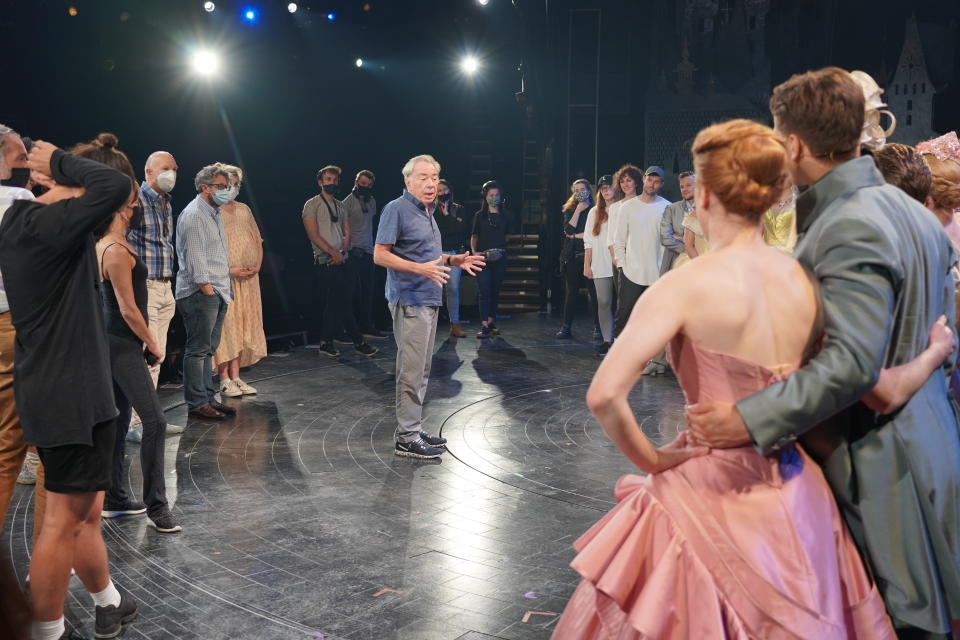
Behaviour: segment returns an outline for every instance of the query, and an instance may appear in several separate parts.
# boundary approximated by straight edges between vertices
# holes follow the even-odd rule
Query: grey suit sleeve
[[[883,363],[891,330],[894,305],[894,293],[903,277],[893,263],[896,249],[881,233],[862,220],[839,218],[821,233],[815,274],[821,285],[821,296],[825,314],[825,342],[820,352],[804,366],[786,379],[740,401],[737,407],[759,452],[766,455],[788,445],[809,429],[856,402],[875,386]]]
[[[660,240],[662,245],[675,253],[680,254],[684,252],[684,246],[682,242],[676,240],[675,235],[676,232],[673,225],[673,211],[674,207],[671,205],[664,209],[660,223]]]

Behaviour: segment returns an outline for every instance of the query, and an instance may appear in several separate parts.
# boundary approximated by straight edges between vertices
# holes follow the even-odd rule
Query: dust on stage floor
[[[126,638],[323,638],[432,640],[547,639],[579,578],[568,566],[575,553],[570,544],[613,505],[613,485],[622,474],[635,472],[589,414],[583,397],[599,361],[587,332],[571,342],[553,339],[556,322],[535,314],[502,321],[503,336],[491,339],[445,339],[446,327],[441,323],[427,397],[426,429],[449,440],[443,459],[425,462],[394,456],[394,347],[392,339],[376,341],[382,352],[370,359],[353,355],[348,346],[339,362],[302,348],[269,357],[245,374],[260,394],[226,401],[238,409],[237,417],[221,422],[187,421],[180,390],[162,389],[169,422],[188,425],[184,434],[166,437],[166,476],[170,506],[185,528],[181,534],[156,533],[143,515],[103,521],[114,582],[138,598],[141,613]],[[641,380],[630,399],[643,430],[658,443],[673,438],[681,427],[683,398],[673,376]],[[5,524],[15,568],[22,582],[29,562],[33,492],[19,486]],[[93,603],[78,580],[72,578],[66,619],[92,631]],[[127,444],[131,493],[141,495],[138,445]]]

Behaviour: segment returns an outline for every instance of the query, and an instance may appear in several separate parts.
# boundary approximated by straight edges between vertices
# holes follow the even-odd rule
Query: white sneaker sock
[[[31,621],[31,640],[58,640],[63,634],[65,630],[64,616],[52,621],[45,622],[39,621]]]
[[[119,606],[121,602],[121,597],[119,592],[110,579],[106,588],[100,592],[91,594],[96,606],[102,607],[111,606]]]

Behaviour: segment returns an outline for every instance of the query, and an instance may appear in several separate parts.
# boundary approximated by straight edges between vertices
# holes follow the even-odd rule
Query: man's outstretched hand
[[[485,259],[483,255],[475,255],[468,251],[465,253],[451,256],[450,265],[461,268],[471,275],[475,275],[482,270],[485,265]]]
[[[735,404],[722,402],[704,402],[688,406],[685,411],[688,426],[696,443],[711,448],[729,448],[747,445],[751,443],[751,437],[745,426]]]

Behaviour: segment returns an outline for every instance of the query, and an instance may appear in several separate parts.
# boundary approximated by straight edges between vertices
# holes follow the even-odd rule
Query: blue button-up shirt
[[[195,293],[202,284],[209,283],[225,302],[229,304],[232,299],[232,292],[225,231],[223,227],[219,209],[209,205],[199,195],[186,206],[178,218],[176,230],[177,255],[180,268],[177,274],[175,295],[176,299],[183,299]]]
[[[139,203],[142,210],[143,225],[128,230],[127,237],[137,253],[148,269],[148,279],[172,278],[174,257],[172,208],[169,196],[161,196],[145,182],[140,187]]]
[[[406,260],[423,264],[441,257],[441,234],[433,216],[436,209],[435,205],[429,209],[404,189],[403,195],[387,204],[383,209],[377,235],[376,244],[393,245],[392,253]],[[429,278],[411,273],[387,269],[386,298],[389,303],[417,306],[441,306],[442,288]]]

